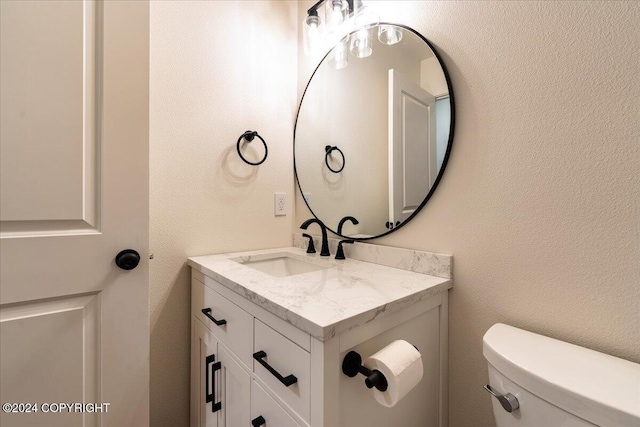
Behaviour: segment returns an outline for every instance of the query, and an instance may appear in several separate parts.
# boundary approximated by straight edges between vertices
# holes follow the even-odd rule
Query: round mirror
[[[342,236],[364,240],[382,236],[398,229],[416,215],[433,193],[444,171],[451,148],[454,123],[454,104],[450,79],[438,54],[427,40],[411,28],[392,24],[378,24],[353,32],[327,53],[312,75],[301,100],[294,131],[294,169],[299,188],[311,212],[333,232]]]

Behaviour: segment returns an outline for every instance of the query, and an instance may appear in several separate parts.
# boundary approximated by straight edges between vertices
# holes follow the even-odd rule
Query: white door
[[[0,426],[69,426],[142,427],[149,424],[148,203],[148,106],[149,4],[144,1],[25,1],[0,0],[0,121],[0,403],[37,404],[37,412],[25,413],[0,412]],[[136,269],[126,271],[115,266],[114,257],[123,249],[134,249],[142,256]],[[85,404],[68,408],[61,403]],[[29,408],[15,405],[18,412]]]
[[[389,220],[393,227],[405,220],[419,207],[437,177],[436,146],[436,120],[435,97],[405,76],[391,68],[389,75]]]

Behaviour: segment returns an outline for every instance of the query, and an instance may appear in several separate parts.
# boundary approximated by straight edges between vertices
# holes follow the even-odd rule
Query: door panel
[[[149,2],[43,1],[1,1],[0,75],[1,120],[0,147],[1,170],[0,229],[0,322],[3,344],[0,350],[3,402],[19,402],[37,394],[41,402],[109,403],[108,412],[45,417],[47,426],[89,425],[116,426],[148,426],[149,317],[148,312],[148,186],[148,66]],[[136,270],[124,271],[115,266],[114,256],[125,247],[138,250],[142,259]],[[22,425],[12,413],[0,415],[0,425]],[[19,372],[22,386],[11,382]]]
[[[437,176],[436,133],[436,120],[435,97],[405,76],[392,68],[389,72],[389,190],[390,222],[394,224],[405,220],[417,209],[426,196]]]
[[[85,184],[84,165],[90,166],[86,175],[92,182],[95,171],[95,158],[86,163],[82,153],[85,146],[91,152],[95,152],[95,89],[94,76],[96,20],[94,3],[78,2],[30,2],[2,1],[0,77],[2,86],[2,137],[3,141],[0,174],[1,203],[0,208],[3,221],[15,221],[24,227],[32,224],[25,221],[51,221],[84,220],[85,206],[95,213],[95,185],[88,181],[87,192],[90,197],[86,201],[83,192]]]
[[[34,303],[5,308],[0,314],[0,347],[2,351],[0,362],[0,392],[4,404],[11,395],[11,402],[40,403],[51,402],[51,396],[56,396],[56,402],[96,402],[99,392],[96,373],[98,362],[98,317],[99,295],[86,296]],[[56,421],[68,426],[97,426],[97,413],[76,414],[65,411],[53,414],[40,411],[35,413],[15,414],[2,414],[0,419],[2,426],[50,426],[54,416]]]
[[[428,119],[431,106],[420,101],[403,91],[402,101],[403,123],[403,166],[402,171],[403,191],[403,209],[415,210],[424,198],[424,183],[432,181],[430,177],[430,161],[432,157],[435,161],[435,156],[430,156],[429,149],[430,145],[429,136],[430,124]]]

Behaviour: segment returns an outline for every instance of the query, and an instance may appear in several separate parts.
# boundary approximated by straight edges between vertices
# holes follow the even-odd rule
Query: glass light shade
[[[303,22],[303,45],[305,54],[310,55],[318,53],[322,47],[322,31],[320,19],[317,15],[308,15]]]
[[[346,39],[337,44],[333,49],[330,54],[329,60],[329,64],[332,68],[337,69],[342,69],[348,66],[348,37]]]
[[[347,16],[348,12],[348,2],[345,0],[327,0],[325,8],[325,20],[326,24],[329,29],[336,27],[343,23]]]
[[[370,28],[362,28],[355,33],[351,35],[350,51],[353,56],[357,58],[364,58],[370,56],[372,53],[372,47],[371,32]]]
[[[403,36],[402,30],[400,28],[390,25],[380,25],[378,31],[378,40],[382,43],[386,45],[392,45],[397,43],[401,41]]]

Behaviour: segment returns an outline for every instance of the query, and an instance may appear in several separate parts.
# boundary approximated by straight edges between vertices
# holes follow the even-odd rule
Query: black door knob
[[[125,249],[117,254],[115,258],[115,262],[118,267],[125,270],[132,270],[138,265],[140,260],[140,256],[138,252],[132,249]]]

